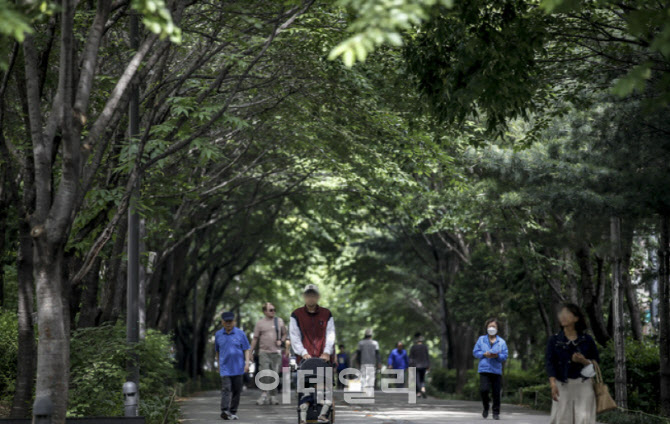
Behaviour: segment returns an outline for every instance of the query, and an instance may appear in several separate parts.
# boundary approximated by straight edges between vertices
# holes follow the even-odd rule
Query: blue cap
[[[222,316],[222,320],[227,321],[231,321],[235,319],[235,314],[232,312],[223,312],[221,318]]]

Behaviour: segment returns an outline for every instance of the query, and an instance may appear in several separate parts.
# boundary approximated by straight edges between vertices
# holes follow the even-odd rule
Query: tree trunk
[[[640,311],[635,288],[631,282],[630,268],[632,253],[633,238],[634,232],[632,225],[624,225],[622,233],[622,246],[623,250],[622,267],[622,280],[627,307],[630,315],[631,327],[633,338],[639,342],[643,339],[642,323]]]
[[[532,364],[533,354],[533,337],[527,335],[525,339],[525,346],[524,353],[522,357],[522,370],[526,371],[530,370]]]
[[[99,276],[102,258],[98,256],[95,260],[93,265],[81,284],[83,285],[82,302],[79,317],[77,324],[77,328],[83,328],[96,326],[100,312],[97,302],[98,298]]]
[[[563,273],[558,266],[551,266],[549,273],[544,275],[545,280],[550,288],[551,298],[551,309],[550,318],[552,319],[553,327],[558,328],[557,316],[562,304],[567,301],[563,293],[562,280],[558,277]]]
[[[33,315],[34,309],[33,245],[29,224],[23,218],[19,222],[19,248],[17,265],[18,287],[18,356],[16,385],[10,418],[25,418],[30,416],[31,405],[36,369],[36,352]]]
[[[438,283],[437,286],[437,291],[439,307],[440,325],[440,348],[442,353],[441,362],[442,367],[447,368],[449,365],[449,346],[450,334],[447,322],[448,317],[447,314],[447,309],[445,289],[442,284]]]
[[[578,305],[583,308],[583,297],[577,281],[577,277],[573,270],[569,266],[565,272],[566,276],[566,281],[567,289],[570,300],[570,302]],[[571,259],[571,252],[565,248],[562,260],[568,263]]]
[[[67,317],[70,324],[70,332],[74,331],[77,327],[77,315],[81,312],[82,297],[88,281],[87,276],[81,280],[80,284],[74,285],[68,283],[68,291],[69,295],[67,297],[68,313]],[[63,270],[64,274],[63,277],[65,282],[69,275],[74,275],[75,271],[84,263],[81,259],[77,257],[74,249],[69,249],[65,254]]]
[[[125,271],[123,259],[127,228],[127,220],[121,219],[118,225],[111,255],[105,270],[105,280],[100,298],[101,313],[100,322],[115,322],[123,309],[125,297]]]
[[[610,338],[606,324],[603,320],[602,305],[602,299],[599,298],[597,286],[594,283],[594,275],[591,259],[590,249],[587,244],[583,244],[576,252],[576,257],[580,270],[581,282],[584,302],[584,307],[588,317],[592,331],[597,341],[602,345],[606,345]]]
[[[621,222],[620,218],[614,217],[611,220],[612,267],[612,315],[615,362],[615,396],[618,407],[627,408],[626,366],[625,357],[625,322],[623,314],[624,303],[624,299],[622,275],[622,264],[623,260],[622,255]]]
[[[183,277],[186,273],[188,263],[195,263],[197,259],[197,249],[188,256],[188,246],[181,246],[175,251],[167,274],[170,278],[165,278],[166,290],[160,292],[160,308],[158,318],[156,325],[160,331],[167,332],[172,327],[171,320],[177,296],[179,296],[179,289],[184,279]]]
[[[660,226],[660,242],[658,254],[659,262],[659,333],[660,357],[660,403],[662,414],[666,416],[670,416],[670,212],[662,215]]]
[[[542,300],[542,297],[535,282],[531,277],[530,282],[533,293],[541,320],[542,320],[545,331],[545,334],[548,339],[553,333],[552,322],[547,312],[544,304]]]
[[[627,306],[630,314],[632,335],[635,340],[640,341],[643,339],[642,321],[636,291],[631,281],[629,272],[623,272],[623,282],[625,290]],[[625,259],[623,263],[626,263]]]
[[[167,255],[164,259],[160,259],[157,265],[156,270],[148,279],[145,294],[147,303],[146,320],[146,325],[150,328],[156,328],[159,318],[161,301],[160,292],[160,288],[163,287],[163,281],[172,281],[173,279],[174,260],[173,259],[174,255],[172,253]]]
[[[145,222],[144,218],[140,218],[139,227],[139,250],[140,260],[138,274],[138,297],[137,301],[138,305],[138,332],[139,340],[144,340],[146,335],[146,287],[147,283],[146,278],[147,278],[146,269],[144,265],[144,258],[142,256],[146,250],[146,246],[144,240],[146,236],[145,226]]]
[[[4,271],[7,260],[5,256],[6,243],[8,238],[8,231],[10,219],[9,212],[12,203],[18,200],[18,189],[13,181],[17,173],[11,163],[12,158],[6,143],[4,127],[5,119],[5,100],[9,83],[10,77],[15,66],[17,57],[19,52],[19,43],[14,42],[7,69],[0,73],[0,307],[5,306],[5,275]]]
[[[462,324],[456,324],[453,320],[449,320],[450,324],[449,328],[449,332],[452,337],[449,344],[450,348],[451,368],[456,370],[456,382],[455,393],[461,394],[467,381],[467,371],[473,367],[474,361],[471,344],[465,343],[462,341],[475,339],[475,335],[471,329],[467,326]]]
[[[62,269],[63,251],[55,252],[40,245],[40,241],[36,239],[36,251],[34,269],[38,309],[38,324],[39,334],[36,391],[36,396],[48,396],[54,405],[53,423],[63,423],[65,419],[65,413],[67,408],[69,371],[69,344],[70,338],[66,315],[69,305],[64,304]]]
[[[4,289],[5,275],[4,270],[5,262],[4,258],[5,254],[8,224],[9,220],[8,214],[9,208],[6,184],[10,184],[4,176],[8,173],[7,171],[8,165],[4,163],[0,159],[0,187],[0,307],[3,307],[5,303]],[[0,143],[3,143],[2,138],[0,134]]]
[[[21,172],[23,189],[20,198],[18,209],[18,235],[19,243],[17,255],[17,265],[18,299],[17,311],[18,325],[18,353],[16,386],[10,416],[12,418],[25,418],[30,416],[31,404],[35,381],[37,356],[34,327],[34,277],[33,262],[34,248],[28,216],[34,211],[35,202],[34,179],[34,163],[31,155],[26,154]],[[19,185],[12,185],[14,199],[19,199]],[[22,104],[25,113],[27,109],[27,104],[24,96],[21,96]],[[17,77],[18,85],[22,86],[21,79]]]

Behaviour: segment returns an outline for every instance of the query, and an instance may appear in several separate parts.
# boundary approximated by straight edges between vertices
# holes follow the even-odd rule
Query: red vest
[[[318,306],[313,313],[308,312],[306,305],[293,311],[291,317],[296,319],[299,328],[301,332],[303,346],[312,357],[319,357],[324,353],[326,341],[326,331],[328,322],[332,316],[331,312],[328,309]]]

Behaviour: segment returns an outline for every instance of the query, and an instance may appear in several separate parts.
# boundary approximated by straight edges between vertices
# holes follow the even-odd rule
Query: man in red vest
[[[314,357],[319,357],[327,361],[331,361],[331,357],[334,353],[335,341],[335,324],[331,313],[329,310],[318,305],[320,297],[319,291],[316,285],[312,284],[308,284],[303,291],[304,306],[293,311],[290,318],[290,341],[295,353],[303,359],[308,359]]]
[[[319,358],[331,362],[331,357],[334,353],[335,341],[335,327],[332,315],[329,310],[318,305],[320,295],[317,286],[313,284],[308,284],[303,291],[305,305],[291,313],[289,331],[291,344],[295,352],[301,359]],[[310,405],[314,402],[321,406],[317,422],[322,423],[329,423],[328,414],[333,400],[326,396],[323,402],[318,401],[322,397],[315,394],[304,394],[299,400],[300,410],[300,424],[306,424],[307,412]]]

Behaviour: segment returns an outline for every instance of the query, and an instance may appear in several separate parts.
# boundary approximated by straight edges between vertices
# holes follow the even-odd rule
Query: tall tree
[[[612,217],[610,221],[611,228],[612,258],[612,301],[613,333],[615,360],[615,395],[618,406],[623,408],[627,408],[627,392],[626,369],[625,346],[625,332],[623,315],[624,299],[624,285],[622,273],[622,266],[623,258],[621,234],[621,219],[617,217]]]
[[[660,351],[661,409],[666,416],[670,416],[670,317],[670,275],[670,214],[667,213],[660,216],[659,229],[660,235],[658,255],[659,259],[659,313],[660,317],[659,338]]]

